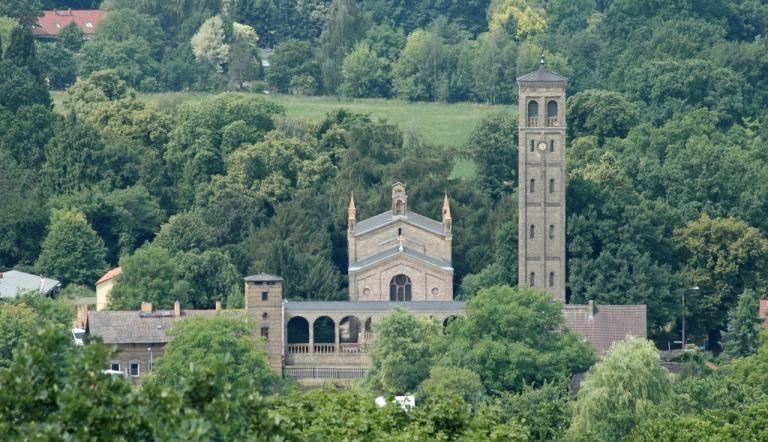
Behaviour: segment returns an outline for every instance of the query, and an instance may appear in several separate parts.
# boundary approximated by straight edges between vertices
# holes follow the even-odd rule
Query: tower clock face
[[[544,152],[546,151],[548,146],[546,142],[540,142],[538,145],[538,147],[539,151]]]

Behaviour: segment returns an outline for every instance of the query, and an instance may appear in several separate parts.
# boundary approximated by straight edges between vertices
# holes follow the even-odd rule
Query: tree
[[[56,38],[57,42],[64,48],[72,52],[79,52],[85,42],[85,34],[73,21],[63,28],[60,31]],[[96,32],[101,32],[105,20],[102,20],[99,24]],[[108,19],[112,19],[112,14],[110,14]],[[119,11],[115,11],[114,14],[120,13]]]
[[[175,301],[179,301],[183,305],[187,304],[190,290],[190,284],[182,279],[181,272],[177,263],[169,252],[159,247],[152,245],[144,245],[132,255],[121,258],[120,262],[123,272],[111,292],[109,308],[116,310],[135,310],[139,308],[142,302],[151,302],[156,309],[168,309],[173,307]]]
[[[651,342],[640,338],[630,337],[613,347],[606,356],[592,367],[583,381],[574,404],[573,418],[568,432],[569,436],[577,440],[592,440],[619,441],[638,423],[643,421],[649,414],[653,405],[659,403],[669,394],[671,379],[667,370],[660,365],[658,351]]]
[[[228,73],[230,80],[230,88],[241,89],[246,81],[258,78],[259,66],[258,68],[257,54],[259,37],[251,26],[246,25],[234,22],[233,25],[233,41],[230,47],[230,59],[228,67]]]
[[[18,66],[25,66],[36,78],[40,78],[40,67],[36,55],[34,39],[30,30],[22,27],[16,27],[11,32],[10,41],[4,52],[4,60],[10,61]]]
[[[225,66],[229,60],[230,45],[225,42],[225,37],[224,22],[219,14],[206,20],[195,34],[190,41],[195,55],[199,60],[207,60],[214,64],[219,72],[223,72]]]
[[[477,174],[479,183],[483,191],[489,195],[494,203],[498,202],[503,194],[510,192],[517,187],[517,178],[516,167],[508,167],[517,163],[517,138],[518,134],[517,121],[512,115],[504,114],[493,115],[480,120],[469,135],[464,147],[478,166]]]
[[[384,24],[374,24],[368,29],[362,42],[366,43],[374,54],[385,59],[390,62],[394,62],[405,45],[406,38],[401,29],[396,29]]]
[[[469,69],[471,74],[471,89],[474,96],[481,101],[492,104],[505,103],[511,103],[516,101],[516,94],[515,67],[517,55],[517,49],[514,43],[507,33],[499,31],[484,34],[480,37],[477,48],[473,52]]]
[[[768,268],[768,242],[758,230],[734,219],[722,218],[711,218],[705,214],[700,219],[689,222],[686,226],[675,230],[675,242],[681,253],[686,266],[686,275],[691,284],[701,288],[694,294],[690,293],[686,303],[689,331],[693,336],[707,334],[710,348],[716,348],[721,330],[725,329],[728,310],[735,305],[738,294],[750,289],[764,295],[768,276],[766,272]]]
[[[440,86],[448,81],[446,76],[451,71],[446,47],[441,36],[436,34],[419,29],[409,35],[405,46],[393,66],[393,89],[398,97],[411,100],[433,100],[441,98]]]
[[[90,185],[99,183],[103,177],[105,160],[103,143],[99,134],[92,126],[79,122],[72,116],[65,121],[59,121],[54,128],[54,135],[46,146],[45,151],[45,161],[42,166],[44,174],[43,180],[49,193],[69,193],[78,191]]]
[[[156,80],[158,71],[158,63],[152,58],[151,49],[147,41],[139,37],[129,37],[121,40],[91,39],[83,47],[78,58],[78,73],[82,76],[87,76],[94,72],[109,69],[114,69],[122,79],[135,88],[139,88],[152,92],[150,85]]]
[[[639,113],[638,106],[627,99],[621,94],[617,92],[596,90],[586,90],[572,96],[568,99],[567,108],[569,136],[574,137],[589,135],[597,136],[600,142],[609,137],[626,137],[629,131],[639,121]]]
[[[21,106],[37,104],[49,108],[53,105],[46,85],[38,78],[26,67],[18,65],[10,60],[6,59],[0,62],[0,107],[10,112],[16,112]]]
[[[24,304],[18,305],[3,302],[0,306],[0,368],[8,367],[12,363],[14,351],[20,350],[22,343],[31,337],[38,324],[40,319],[32,308]]]
[[[243,318],[225,316],[220,314],[210,318],[194,317],[175,322],[173,327],[168,333],[174,338],[165,348],[163,356],[157,363],[153,373],[153,382],[171,387],[178,387],[185,377],[190,375],[196,366],[203,367],[213,366],[214,361],[224,362],[227,369],[222,380],[234,385],[246,379],[254,380],[259,393],[268,394],[277,387],[279,378],[270,368],[268,358],[260,343],[254,342],[252,335],[253,325]]]
[[[363,38],[370,24],[370,18],[361,5],[352,0],[333,0],[326,16],[326,21],[320,36],[320,43],[318,51],[318,58],[322,79],[323,90],[330,95],[335,94],[342,82],[342,64],[345,57],[353,48],[356,43]]]
[[[291,89],[291,80],[298,77],[308,77],[317,80],[320,74],[318,65],[311,46],[308,42],[292,39],[288,39],[278,44],[275,48],[274,53],[270,61],[270,66],[266,72],[266,79],[269,84],[279,92],[284,93],[288,93]]]
[[[153,244],[163,248],[173,254],[192,251],[199,253],[211,248],[214,240],[213,235],[213,229],[207,225],[198,212],[184,212],[171,216],[167,222],[161,226]]]
[[[381,391],[391,394],[399,394],[415,392],[420,383],[429,377],[430,370],[438,357],[441,337],[438,326],[435,322],[417,319],[413,314],[401,309],[395,309],[380,322],[374,331],[376,338],[370,353],[371,365],[366,381],[370,389],[374,391]]]
[[[758,334],[761,321],[758,316],[759,304],[758,294],[753,290],[745,290],[739,297],[736,305],[732,307],[728,314],[728,330],[726,335],[727,339],[723,345],[723,355],[726,359],[747,356],[757,351],[759,345]]]
[[[479,374],[487,391],[520,391],[524,385],[539,385],[587,369],[595,359],[594,349],[579,336],[565,328],[562,313],[562,304],[553,301],[549,293],[532,289],[506,286],[497,286],[481,291],[465,304],[466,318],[459,318],[448,326],[447,334],[448,348],[442,364],[467,368]]]
[[[365,42],[357,44],[345,58],[342,67],[342,80],[339,91],[344,95],[355,97],[383,97],[389,94],[388,77],[386,73],[388,65],[386,60],[377,56],[369,47]]]
[[[129,36],[143,40],[150,48],[150,52],[153,59],[159,61],[165,48],[165,38],[162,26],[156,16],[139,12],[135,9],[131,8],[118,8],[120,9],[110,10],[100,22],[93,37],[94,40],[119,42]]]
[[[40,0],[8,0],[0,4],[0,16],[6,16],[18,19],[21,24],[25,26],[30,26],[36,24],[37,20],[37,17],[42,15],[42,6]]]
[[[40,43],[38,46],[38,56],[43,74],[47,79],[50,88],[55,89],[65,89],[76,81],[76,62],[73,54],[69,49],[52,44]]]
[[[505,415],[514,417],[519,421],[524,423],[530,430],[531,439],[537,441],[544,441],[563,440],[563,436],[571,421],[572,395],[565,382],[549,382],[542,386],[535,388],[529,385],[524,386],[522,391],[516,394],[504,393],[500,399],[500,405]]]
[[[11,155],[0,150],[0,193],[3,197],[3,210],[0,210],[0,265],[4,268],[12,268],[21,263],[27,264],[33,262],[38,255],[42,239],[45,235],[49,214],[45,206],[45,202],[33,173],[19,166]]]
[[[488,27],[492,31],[504,30],[522,39],[543,31],[547,28],[547,20],[546,11],[541,7],[536,4],[523,0],[494,0],[491,4],[488,11]]]
[[[71,283],[85,285],[93,284],[103,273],[108,267],[105,260],[106,254],[106,249],[103,241],[90,226],[82,212],[63,210],[53,210],[48,234],[43,242],[41,251],[35,265],[38,272],[60,279],[65,285]]]
[[[227,253],[217,250],[207,250],[200,253],[195,251],[177,254],[175,258],[178,263],[182,278],[190,284],[190,302],[195,308],[206,309],[214,308],[216,301],[221,301],[229,308],[236,308],[243,305],[242,277],[232,262],[230,257]]]
[[[485,397],[485,389],[480,379],[479,375],[470,370],[461,368],[436,366],[431,368],[429,377],[420,384],[419,389],[419,399],[422,400],[432,397],[447,396],[447,397],[456,396],[461,397],[467,404],[476,405]]]

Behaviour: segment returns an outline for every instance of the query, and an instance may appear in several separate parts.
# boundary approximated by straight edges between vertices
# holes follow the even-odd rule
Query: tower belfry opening
[[[565,107],[567,79],[547,69],[542,56],[540,65],[537,70],[517,78],[519,92],[518,111],[519,138],[518,143],[519,154],[518,171],[520,187],[528,185],[528,189],[518,189],[519,204],[518,269],[519,285],[543,287],[559,300],[565,302],[565,183],[566,171],[565,160],[566,148]],[[536,284],[536,273],[548,276],[546,283]],[[535,188],[536,180],[541,184],[542,192]]]

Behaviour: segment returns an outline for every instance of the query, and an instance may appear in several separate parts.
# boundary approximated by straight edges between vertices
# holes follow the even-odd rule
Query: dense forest
[[[765,437],[768,346],[758,344],[755,330],[757,298],[765,298],[768,273],[768,6],[762,0],[592,0],[396,1],[296,0],[82,1],[11,0],[0,6],[0,78],[0,268],[32,271],[63,281],[60,297],[85,295],[105,270],[120,264],[125,270],[113,292],[112,308],[136,309],[143,300],[168,309],[176,299],[189,307],[210,308],[220,299],[229,307],[242,306],[242,276],[260,271],[282,275],[290,299],[344,299],[346,295],[346,205],[353,190],[361,220],[388,208],[389,186],[397,180],[407,184],[413,210],[438,219],[443,192],[449,193],[454,222],[455,293],[468,302],[468,320],[453,328],[451,345],[426,328],[411,343],[425,361],[409,385],[394,385],[381,374],[393,349],[384,349],[369,382],[375,388],[394,392],[418,388],[436,398],[410,416],[393,406],[378,410],[355,393],[338,393],[326,402],[310,395],[283,395],[266,406],[258,396],[235,393],[236,387],[291,390],[289,385],[220,383],[224,365],[185,374],[172,388],[156,385],[135,392],[113,380],[77,378],[85,367],[101,367],[109,351],[95,345],[70,353],[51,328],[36,329],[31,325],[58,313],[41,300],[0,304],[0,330],[0,374],[0,407],[21,396],[36,399],[2,410],[17,417],[0,422],[0,430],[34,428],[41,440],[64,431],[85,405],[73,401],[98,385],[102,421],[120,435],[188,439],[248,437],[232,429],[258,427],[261,434],[303,439],[326,433],[328,438],[373,438],[396,433],[401,440],[493,440],[493,431],[520,437],[495,440],[618,439],[760,440]],[[517,284],[517,125],[514,110],[480,121],[461,150],[449,148],[370,116],[337,109],[318,122],[288,119],[280,105],[249,91],[515,104],[516,76],[536,68],[542,53],[549,68],[568,77],[567,291],[569,303],[647,304],[649,336],[662,348],[679,339],[680,319],[685,314],[688,340],[716,353],[692,353],[685,378],[673,383],[646,342],[630,341],[593,366],[594,375],[576,399],[564,393],[563,378],[592,364],[578,345],[564,338],[557,348],[486,348],[475,360],[463,359],[474,315],[479,335],[538,343],[534,338],[481,327],[495,317],[479,303],[506,303],[501,311],[527,317],[514,297],[495,286]],[[69,27],[54,41],[35,41],[26,26],[44,8],[93,7],[110,11],[91,40]],[[147,104],[136,93],[162,90],[201,90],[221,93],[201,102]],[[450,176],[456,157],[468,157],[478,166],[475,177],[458,179]],[[354,421],[371,433],[341,433],[331,422]],[[131,416],[107,413],[108,403],[129,399]],[[67,90],[60,112],[53,109],[49,88]],[[531,356],[511,361],[481,358],[507,351]],[[275,48],[267,70],[261,64],[259,48]],[[232,410],[255,409],[253,415],[216,420]],[[32,329],[38,338],[12,355]],[[459,393],[458,403],[440,396],[444,389]],[[159,418],[185,417],[166,429]],[[119,420],[127,423],[137,433],[119,433]],[[46,387],[54,388],[59,396],[42,397]],[[629,374],[621,357],[634,361]],[[548,325],[533,321],[531,331]],[[550,364],[552,371],[529,369]]]

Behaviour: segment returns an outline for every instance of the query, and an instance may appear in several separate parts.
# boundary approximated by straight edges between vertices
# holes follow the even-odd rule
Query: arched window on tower
[[[549,285],[550,287],[554,287],[554,280],[555,276],[554,272],[550,272],[549,275]]]
[[[531,272],[530,274],[529,285],[530,287],[534,287],[535,283],[535,272]]]
[[[534,152],[535,150],[535,140],[531,140],[530,143],[530,152]]]
[[[530,239],[534,239],[535,237],[535,225],[531,224],[530,227]]]
[[[555,142],[555,140],[551,139],[549,145],[549,152],[554,152]]]
[[[530,193],[534,193],[535,191],[535,179],[531,178],[530,181],[529,187],[529,191]]]
[[[398,274],[391,279],[390,286],[390,301],[411,301],[412,297],[412,287],[410,278],[403,274]]]
[[[555,182],[554,178],[551,178],[549,181],[549,193],[554,193],[555,186]]]
[[[547,104],[547,118],[546,125],[549,127],[554,127],[558,126],[557,115],[558,117],[558,103],[554,100],[550,100]]]
[[[396,202],[395,211],[395,215],[399,215],[400,216],[404,215],[404,204],[402,200],[398,199]]]
[[[550,225],[549,228],[549,239],[554,239],[555,226],[554,225]]]
[[[538,102],[534,100],[530,100],[527,106],[527,119],[528,127],[538,127],[538,117],[539,115]]]

